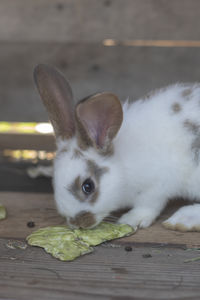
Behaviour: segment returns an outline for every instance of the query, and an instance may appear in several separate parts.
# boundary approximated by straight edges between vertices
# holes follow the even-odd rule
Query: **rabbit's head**
[[[67,218],[67,222],[73,227],[90,228],[96,225],[114,209],[119,195],[116,188],[118,184],[118,173],[113,158],[113,139],[116,135],[121,125],[123,117],[122,108],[119,100],[114,94],[108,93],[102,93],[91,96],[74,105],[71,87],[62,74],[54,68],[46,65],[38,65],[35,69],[34,74],[34,78],[42,100],[48,112],[50,120],[53,126],[56,138],[57,146],[57,151],[54,163],[54,184],[55,198],[58,210],[61,214]]]

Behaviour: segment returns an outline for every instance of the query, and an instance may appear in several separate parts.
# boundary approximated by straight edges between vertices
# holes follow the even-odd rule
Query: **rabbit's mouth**
[[[81,228],[85,229],[88,228],[92,228],[96,226],[99,222],[97,222],[96,217],[94,214],[88,211],[82,211],[73,218],[69,218],[68,223],[72,228]]]

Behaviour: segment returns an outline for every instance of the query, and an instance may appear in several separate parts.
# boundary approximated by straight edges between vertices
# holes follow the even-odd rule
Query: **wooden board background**
[[[200,55],[199,48],[191,47],[189,43],[194,40],[200,46],[199,38],[200,34],[200,2],[196,0],[114,0],[39,0],[35,1],[17,0],[13,1],[1,0],[0,5],[0,109],[0,121],[44,121],[48,119],[34,86],[32,76],[34,66],[42,62],[51,64],[61,69],[71,82],[74,92],[76,101],[92,93],[108,90],[116,93],[122,101],[129,97],[134,100],[153,89],[179,81],[190,82],[199,81],[200,76],[199,65]],[[123,45],[106,48],[103,44],[106,39],[113,39],[119,42],[136,41],[140,40],[142,45],[149,41],[155,42],[160,41],[163,47],[127,46]],[[162,39],[176,42],[181,40],[185,41],[181,47],[168,47],[162,44]]]
[[[25,0],[15,0],[14,2],[5,0],[1,0],[0,23],[0,40],[7,41],[43,41],[55,41],[59,42],[86,41],[98,42],[104,39],[116,39],[120,40],[135,39],[159,39],[198,40],[200,35],[199,19],[200,15],[200,5],[198,0],[130,0],[62,0],[58,1],[54,0],[40,0],[28,2]]]
[[[2,70],[0,68],[0,80],[2,87],[0,90],[0,120],[21,121],[43,121],[48,119],[47,115],[40,100],[33,83],[32,72],[35,65],[42,62],[57,66],[62,71],[71,82],[76,101],[90,94],[102,91],[110,91],[116,93],[122,101],[127,99],[134,100],[144,95],[153,89],[168,85],[177,82],[195,82],[199,80],[200,76],[200,69],[197,62],[200,61],[200,53],[199,48],[182,48],[136,47],[127,47],[123,46],[109,47],[93,44],[70,44],[42,43],[5,43],[0,48],[0,63]]]

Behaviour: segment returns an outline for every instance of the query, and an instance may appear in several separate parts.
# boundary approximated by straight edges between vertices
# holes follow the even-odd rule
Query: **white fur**
[[[183,231],[200,231],[200,204],[192,204],[194,205],[190,205],[182,207],[176,212],[168,219],[164,222],[163,223],[163,224],[166,228]]]
[[[104,157],[91,148],[83,152],[84,157],[72,159],[74,150],[78,148],[76,138],[70,141],[58,141],[58,152],[65,146],[69,151],[58,154],[54,164],[54,178],[55,198],[59,212],[66,217],[73,217],[81,211],[89,211],[95,214],[98,223],[112,211],[129,205],[134,208],[123,216],[119,221],[134,226],[147,227],[152,223],[164,208],[169,198],[180,196],[199,201],[200,189],[200,164],[195,159],[191,146],[194,139],[194,134],[184,126],[184,121],[188,120],[200,124],[200,85],[186,85],[177,84],[161,90],[147,99],[142,99],[130,104],[125,104],[123,108],[124,114],[124,120],[120,129],[114,140],[114,154],[109,157]],[[66,188],[79,174],[83,180],[87,177],[86,159],[94,160],[101,167],[106,167],[110,170],[102,176],[100,183],[100,195],[96,202],[92,204],[76,200]],[[193,90],[189,100],[182,96],[182,92],[188,87]],[[175,103],[179,103],[182,108],[180,112],[174,112],[171,107]]]

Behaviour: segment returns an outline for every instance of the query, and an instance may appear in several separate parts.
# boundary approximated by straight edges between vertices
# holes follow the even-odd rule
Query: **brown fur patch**
[[[184,123],[184,127],[185,127],[194,135],[194,139],[191,145],[191,149],[194,155],[194,161],[195,159],[196,163],[199,163],[200,153],[200,125],[192,121],[188,120],[187,119]]]
[[[200,152],[200,135],[197,135],[197,136],[194,140],[192,144],[192,147],[191,147],[194,153],[194,158],[196,162],[199,162]]]
[[[159,88],[151,91],[149,92],[145,95],[144,100],[147,100],[151,98],[160,93],[162,93],[166,91],[168,87],[162,87],[164,88]]]
[[[190,88],[186,88],[182,93],[182,97],[183,97],[187,100],[188,100],[192,97],[190,97],[192,93],[192,89]]]
[[[82,192],[81,185],[82,185],[81,181],[80,176],[78,176],[71,185],[67,188],[69,192],[71,192],[76,199],[82,202],[85,201],[85,198]]]
[[[99,167],[94,161],[90,160],[88,160],[87,163],[88,178],[90,178],[94,181],[95,187],[95,191],[88,195],[83,194],[82,187],[83,182],[81,180],[80,176],[76,177],[74,181],[67,189],[75,198],[81,202],[85,202],[86,201],[91,203],[95,203],[99,195],[99,188],[100,180],[103,175],[104,174],[110,170],[106,167]]]
[[[96,220],[95,215],[90,212],[86,211],[84,211],[77,214],[74,218],[70,218],[69,223],[72,225],[74,225],[80,228],[89,228],[96,224]]]
[[[75,149],[73,154],[73,158],[76,158],[74,159],[79,158],[83,156],[83,154],[80,150],[76,149]]]
[[[57,152],[57,156],[63,153],[67,153],[68,151],[67,147],[62,148],[59,152],[59,149]]]
[[[171,106],[173,112],[176,113],[180,112],[182,109],[182,108],[180,104],[176,102],[177,103],[172,104],[172,108]]]
[[[87,161],[88,166],[88,170],[93,178],[95,178],[96,184],[95,191],[91,196],[90,200],[88,201],[91,203],[95,203],[98,198],[99,194],[99,186],[100,180],[103,175],[104,174],[110,170],[106,167],[102,167],[104,168],[98,166],[94,161],[90,160]]]
[[[101,177],[104,173],[108,172],[109,169],[107,167],[103,167],[103,168],[98,166],[94,161],[90,160],[87,161],[88,169],[89,171],[93,178],[94,176],[96,180],[99,181]]]
[[[99,190],[100,189],[96,188],[94,194],[93,192],[92,196],[90,200],[90,203],[94,204],[97,200],[99,195]]]
[[[184,127],[185,127],[194,134],[197,134],[199,131],[199,125],[196,123],[188,119],[184,121]]]

